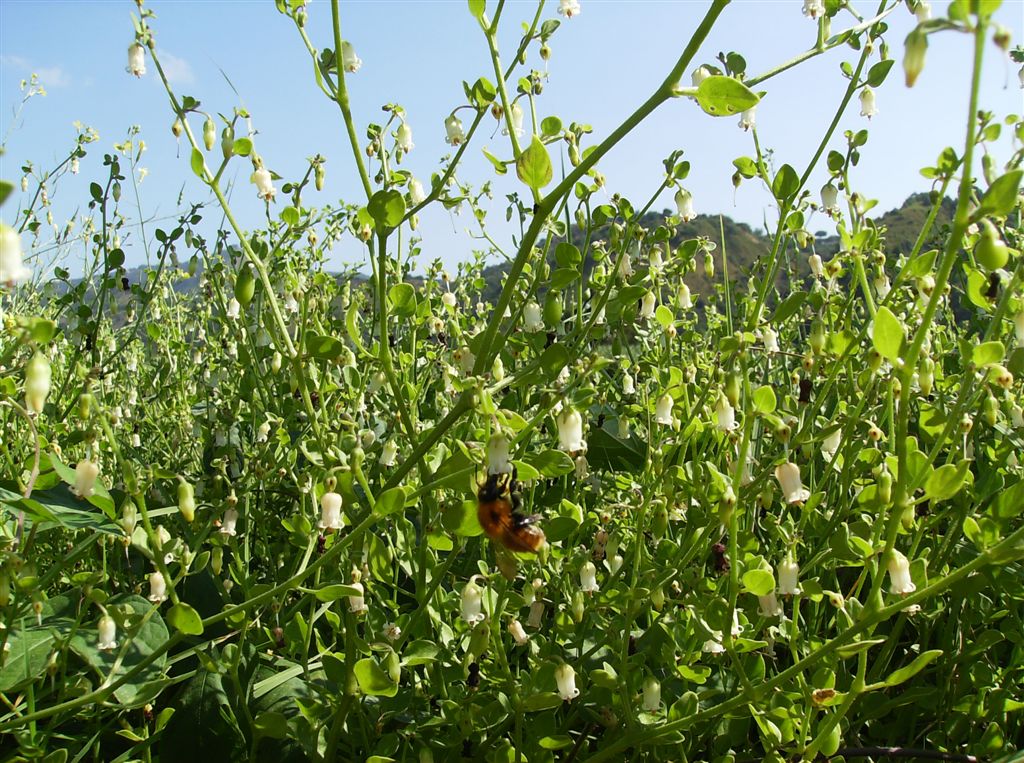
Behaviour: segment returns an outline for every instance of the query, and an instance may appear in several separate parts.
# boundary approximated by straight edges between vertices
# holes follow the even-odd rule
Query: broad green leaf
[[[276,739],[285,739],[288,734],[288,722],[286,717],[283,713],[277,712],[265,711],[259,713],[254,720],[254,725],[256,733],[260,736]]]
[[[344,344],[339,340],[329,336],[313,333],[315,332],[311,332],[305,335],[305,342],[307,351],[313,356],[325,360],[334,360],[340,357],[344,351]]]
[[[918,673],[933,661],[943,654],[942,650],[937,649],[927,651],[920,654],[908,665],[893,672],[886,677],[884,681],[885,686],[896,686],[903,683],[911,678]]]
[[[1001,491],[991,507],[991,513],[998,519],[1010,519],[1024,512],[1024,481],[1020,481]]]
[[[342,584],[331,584],[322,587],[316,590],[315,595],[318,600],[325,602],[334,601],[345,597],[356,596],[364,596],[364,592],[350,585]]]
[[[523,710],[526,712],[534,712],[552,709],[560,706],[564,703],[561,697],[557,692],[541,692],[528,696],[522,703]]]
[[[556,137],[562,132],[562,120],[556,116],[548,116],[543,119],[541,123],[541,131],[543,136],[548,137]]]
[[[485,12],[486,6],[486,0],[468,0],[468,5],[471,15],[478,20],[482,18]]]
[[[183,633],[190,635],[200,635],[204,632],[202,621],[197,611],[191,605],[180,601],[169,610],[167,616],[167,620],[170,625]]]
[[[771,321],[772,325],[778,325],[783,323],[798,311],[805,301],[807,297],[807,293],[803,291],[796,291],[789,296],[777,306],[772,316]]]
[[[758,388],[753,392],[752,397],[755,409],[761,413],[771,413],[775,411],[777,403],[775,392],[770,386],[765,385]]]
[[[775,587],[775,581],[771,571],[763,569],[754,569],[743,573],[742,580],[745,589],[758,596],[764,596],[771,592]]]
[[[357,662],[353,670],[361,690],[368,695],[393,697],[397,694],[398,684],[391,681],[390,676],[371,658],[364,658]]]
[[[48,659],[53,647],[57,633],[53,628],[44,627],[22,630],[12,629],[7,638],[3,665],[0,668],[0,691],[7,692],[38,679],[45,675]],[[36,623],[34,617],[30,621]]]
[[[544,478],[554,478],[574,471],[575,467],[573,460],[563,451],[555,450],[548,450],[538,454],[528,454],[524,460],[540,472]]]
[[[937,468],[930,474],[925,483],[925,492],[930,500],[941,501],[951,498],[963,487],[969,467],[969,462],[965,459],[956,465],[950,464],[945,464]]]
[[[394,487],[380,494],[377,498],[374,505],[374,512],[380,516],[386,516],[400,511],[404,508],[406,498],[405,489],[401,487]]]
[[[788,164],[784,164],[779,170],[773,181],[772,188],[773,194],[780,203],[784,203],[796,195],[800,187],[800,180],[794,168]]]
[[[283,209],[280,214],[281,221],[290,226],[296,226],[300,219],[299,210],[292,206],[288,206]]]
[[[233,144],[232,151],[234,155],[243,156],[248,156],[252,151],[253,145],[251,139],[244,137],[235,140]]]
[[[995,180],[987,190],[983,196],[974,217],[990,215],[1002,217],[1007,215],[1014,209],[1018,202],[1018,194],[1024,170],[1017,169],[1006,173]]]
[[[477,500],[468,500],[458,503],[450,504],[443,509],[441,517],[443,527],[448,531],[456,535],[464,537],[474,537],[482,534],[483,529],[479,522],[477,515]]]
[[[867,76],[867,83],[872,87],[876,88],[882,85],[894,63],[894,59],[887,59],[878,62],[871,67]]]
[[[534,190],[539,190],[551,182],[553,175],[553,170],[548,151],[538,136],[534,135],[529,147],[522,152],[516,163],[517,175],[521,181]]]
[[[729,77],[718,75],[714,75],[706,78],[699,84],[696,96],[697,102],[706,113],[713,116],[727,116],[734,115],[755,106],[759,101],[759,97],[739,80]]]
[[[905,335],[903,325],[886,306],[881,306],[876,313],[873,325],[872,334],[873,346],[882,356],[891,362],[895,362],[899,357]]]
[[[1005,347],[1001,341],[990,341],[974,347],[972,350],[972,361],[976,367],[982,367],[991,363],[998,363],[1002,361],[1005,355]]]
[[[508,169],[507,168],[506,163],[501,160],[484,147],[483,152],[485,156],[491,163],[497,174],[502,175],[507,174]]]
[[[406,212],[406,203],[404,195],[399,191],[392,189],[388,189],[375,192],[368,202],[367,210],[379,228],[394,228],[400,224]]]
[[[403,282],[392,286],[388,293],[389,298],[395,315],[401,317],[408,317],[414,315],[416,310],[416,302],[415,289],[411,284]]]

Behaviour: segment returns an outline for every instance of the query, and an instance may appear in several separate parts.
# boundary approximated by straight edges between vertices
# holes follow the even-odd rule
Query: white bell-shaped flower
[[[239,317],[241,305],[236,298],[233,297],[227,302],[226,317],[231,320],[235,320]]]
[[[801,588],[799,584],[799,564],[793,559],[791,555],[787,555],[786,559],[779,564],[778,571],[778,594],[786,596],[793,596],[801,593]]]
[[[380,463],[382,466],[389,467],[393,466],[397,462],[398,446],[394,439],[389,439],[383,446],[380,458]]]
[[[355,73],[361,68],[362,62],[356,53],[353,46],[347,41],[342,41],[342,62],[345,73]]]
[[[586,450],[587,446],[583,436],[583,420],[581,414],[575,410],[567,407],[562,410],[556,417],[556,422],[560,449],[570,453],[574,453]]]
[[[579,0],[559,0],[559,4],[558,13],[569,19],[579,14],[581,11]]]
[[[821,278],[824,273],[824,268],[822,259],[819,254],[814,253],[808,257],[808,262],[812,275],[816,278]]]
[[[544,326],[541,307],[536,301],[531,301],[524,307],[524,326],[527,331],[532,332],[538,332],[543,330]]]
[[[517,646],[521,646],[526,645],[529,641],[529,637],[520,621],[514,618],[508,625],[508,629],[514,640]]]
[[[861,110],[860,115],[870,119],[878,113],[874,91],[869,86],[865,86],[862,90],[860,96]]]
[[[644,320],[649,320],[654,316],[655,308],[657,304],[657,299],[654,293],[649,291],[642,297],[641,307],[639,313],[639,317]]]
[[[449,145],[456,146],[460,145],[465,140],[465,135],[462,123],[455,114],[451,114],[445,121],[446,141]]]
[[[137,42],[128,47],[128,60],[127,71],[131,74],[137,77],[143,77],[146,73],[146,67],[145,50],[144,46]]]
[[[635,381],[632,375],[627,372],[623,373],[622,388],[622,393],[626,395],[631,395],[635,393]]]
[[[691,83],[694,88],[698,87],[703,81],[712,75],[710,70],[706,66],[701,66],[693,72],[691,76]]]
[[[686,310],[691,309],[693,305],[692,300],[691,291],[686,283],[681,283],[677,292],[677,304],[680,309]]]
[[[766,351],[771,352],[779,352],[780,350],[777,332],[769,326],[766,326],[762,329],[761,334],[762,339]]]
[[[236,527],[239,516],[238,512],[234,508],[230,508],[225,511],[220,530],[220,533],[226,536],[232,537],[237,535],[237,531]]]
[[[763,617],[770,618],[781,616],[783,612],[782,608],[778,601],[774,591],[770,591],[767,595],[758,596],[759,606],[759,612]]]
[[[596,567],[592,562],[588,561],[580,568],[580,580],[581,590],[585,593],[593,593],[599,591],[599,586],[596,580]]]
[[[672,411],[673,407],[673,400],[671,396],[666,393],[661,396],[658,400],[656,406],[655,418],[656,422],[663,425],[672,426],[674,422]]]
[[[99,466],[95,463],[87,458],[78,462],[75,471],[75,483],[73,491],[79,498],[87,498],[93,495],[95,485],[99,472]]]
[[[15,229],[4,223],[0,223],[0,286],[12,287],[18,282],[26,279],[32,274],[23,264],[23,257],[20,236]]]
[[[695,218],[696,214],[694,210],[692,194],[685,189],[680,187],[676,193],[674,200],[676,204],[678,214],[683,222],[688,222]]]
[[[826,461],[831,461],[837,452],[841,444],[842,430],[836,429],[823,439],[821,447],[822,454]]]
[[[801,482],[800,470],[797,464],[791,462],[787,462],[778,466],[775,471],[775,476],[782,490],[786,502],[791,504],[806,501],[810,496],[810,492],[804,488]]]
[[[365,600],[365,590],[363,585],[357,579],[349,585],[358,591],[357,595],[348,596],[349,606],[349,612],[355,614],[362,614],[369,610]]]
[[[427,197],[422,184],[418,179],[412,178],[409,185],[410,197],[413,205],[417,206],[423,203]]]
[[[115,621],[108,615],[103,615],[98,622],[98,634],[97,649],[103,651],[109,651],[117,648],[116,633],[117,629]]]
[[[487,448],[487,468],[488,474],[498,474],[511,472],[512,468],[509,458],[510,454],[509,449],[509,442],[506,436],[499,432],[491,436]]]
[[[412,131],[410,126],[406,122],[402,122],[398,128],[395,135],[396,143],[397,147],[401,149],[405,152],[409,152],[414,148],[414,144],[412,140]]]
[[[256,185],[258,198],[266,201],[270,201],[274,199],[276,192],[271,174],[265,167],[262,166],[255,170],[252,176],[252,182]]]
[[[323,494],[321,498],[321,518],[317,526],[323,530],[340,530],[344,526],[344,522],[342,514],[342,496],[336,492],[332,491],[328,491]]]
[[[739,127],[745,131],[748,131],[756,126],[756,105],[742,112],[739,122]]]
[[[150,591],[148,598],[149,602],[158,603],[162,602],[167,599],[166,588],[167,590],[166,580],[161,571],[155,571],[149,575],[148,580]]]
[[[726,432],[731,432],[738,426],[735,415],[735,411],[725,394],[720,394],[716,409],[717,426],[719,430]]]
[[[556,668],[555,673],[555,677],[559,695],[565,701],[570,701],[578,696],[580,692],[576,685],[574,668],[570,665],[563,663]]]
[[[911,578],[910,563],[906,556],[897,550],[893,548],[888,563],[888,571],[890,579],[890,593],[898,595],[906,595],[916,591],[916,587]]]
[[[484,620],[485,616],[482,611],[482,592],[479,586],[474,582],[477,576],[474,576],[464,587],[461,594],[461,617],[470,627]]]
[[[823,0],[804,0],[802,14],[814,20],[825,14],[826,10],[823,3]]]

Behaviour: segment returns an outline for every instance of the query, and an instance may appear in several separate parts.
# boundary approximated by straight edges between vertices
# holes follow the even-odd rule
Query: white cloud
[[[177,85],[189,85],[195,83],[195,78],[191,66],[185,59],[177,57],[166,51],[158,51],[159,59],[164,72],[170,82]]]
[[[30,60],[21,56],[4,54],[0,58],[0,65],[15,68],[25,75],[35,72],[43,86],[51,89],[69,86],[71,82],[71,77],[60,65],[48,66],[37,66]]]
[[[35,69],[40,81],[48,88],[56,88],[69,86],[71,83],[71,77],[59,66],[54,66],[50,67],[40,67]]]

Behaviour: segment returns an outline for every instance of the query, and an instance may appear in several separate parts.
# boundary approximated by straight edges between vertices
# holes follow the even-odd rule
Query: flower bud
[[[905,74],[905,83],[908,88],[913,86],[924,67],[928,43],[926,34],[918,26],[907,37],[905,41],[905,52],[903,62]]]
[[[216,141],[216,126],[212,117],[208,116],[204,123],[203,133],[204,145],[208,151],[212,149]]]
[[[228,125],[221,131],[221,148],[224,159],[227,160],[234,154],[234,130],[232,126]]]
[[[26,408],[32,413],[38,414],[42,413],[51,385],[51,370],[48,358],[42,352],[37,351],[26,365],[25,374],[25,392]]]
[[[177,487],[178,508],[182,516],[186,522],[190,523],[194,520],[196,507],[194,496],[194,489],[192,485],[184,481],[180,481]]]
[[[656,678],[650,676],[643,682],[643,707],[646,712],[653,713],[659,710],[661,702],[661,684]]]

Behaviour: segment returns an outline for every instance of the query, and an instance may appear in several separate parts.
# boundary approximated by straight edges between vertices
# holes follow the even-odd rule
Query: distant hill
[[[899,207],[872,218],[884,235],[886,252],[892,257],[911,250],[932,206],[927,193],[912,195]],[[729,266],[730,278],[734,280],[745,279],[759,258],[767,256],[771,250],[771,238],[748,225],[724,215],[721,220]],[[721,254],[722,238],[718,215],[698,215],[693,221],[679,225],[670,243],[674,249],[687,240],[704,236],[718,246],[714,254],[716,270],[714,279],[707,279],[703,272],[702,262],[698,260],[696,271],[685,278],[693,293],[706,296],[714,292],[714,284],[721,284]],[[937,216],[930,240],[925,246],[932,248],[939,245],[952,218],[955,205],[952,199],[946,198]],[[826,261],[838,252],[840,243],[838,235],[827,235],[820,228],[815,234],[812,248]],[[483,275],[489,286],[484,296],[492,301],[497,298],[503,277],[508,267],[507,262],[486,268]],[[654,230],[673,214],[669,210],[647,213],[640,222],[645,229]],[[810,246],[793,259],[798,273],[805,276],[808,272],[807,258],[812,252]],[[571,235],[575,244],[582,240],[579,232],[575,227]],[[780,286],[787,280],[787,274],[780,271]],[[605,238],[598,234],[597,240]]]

